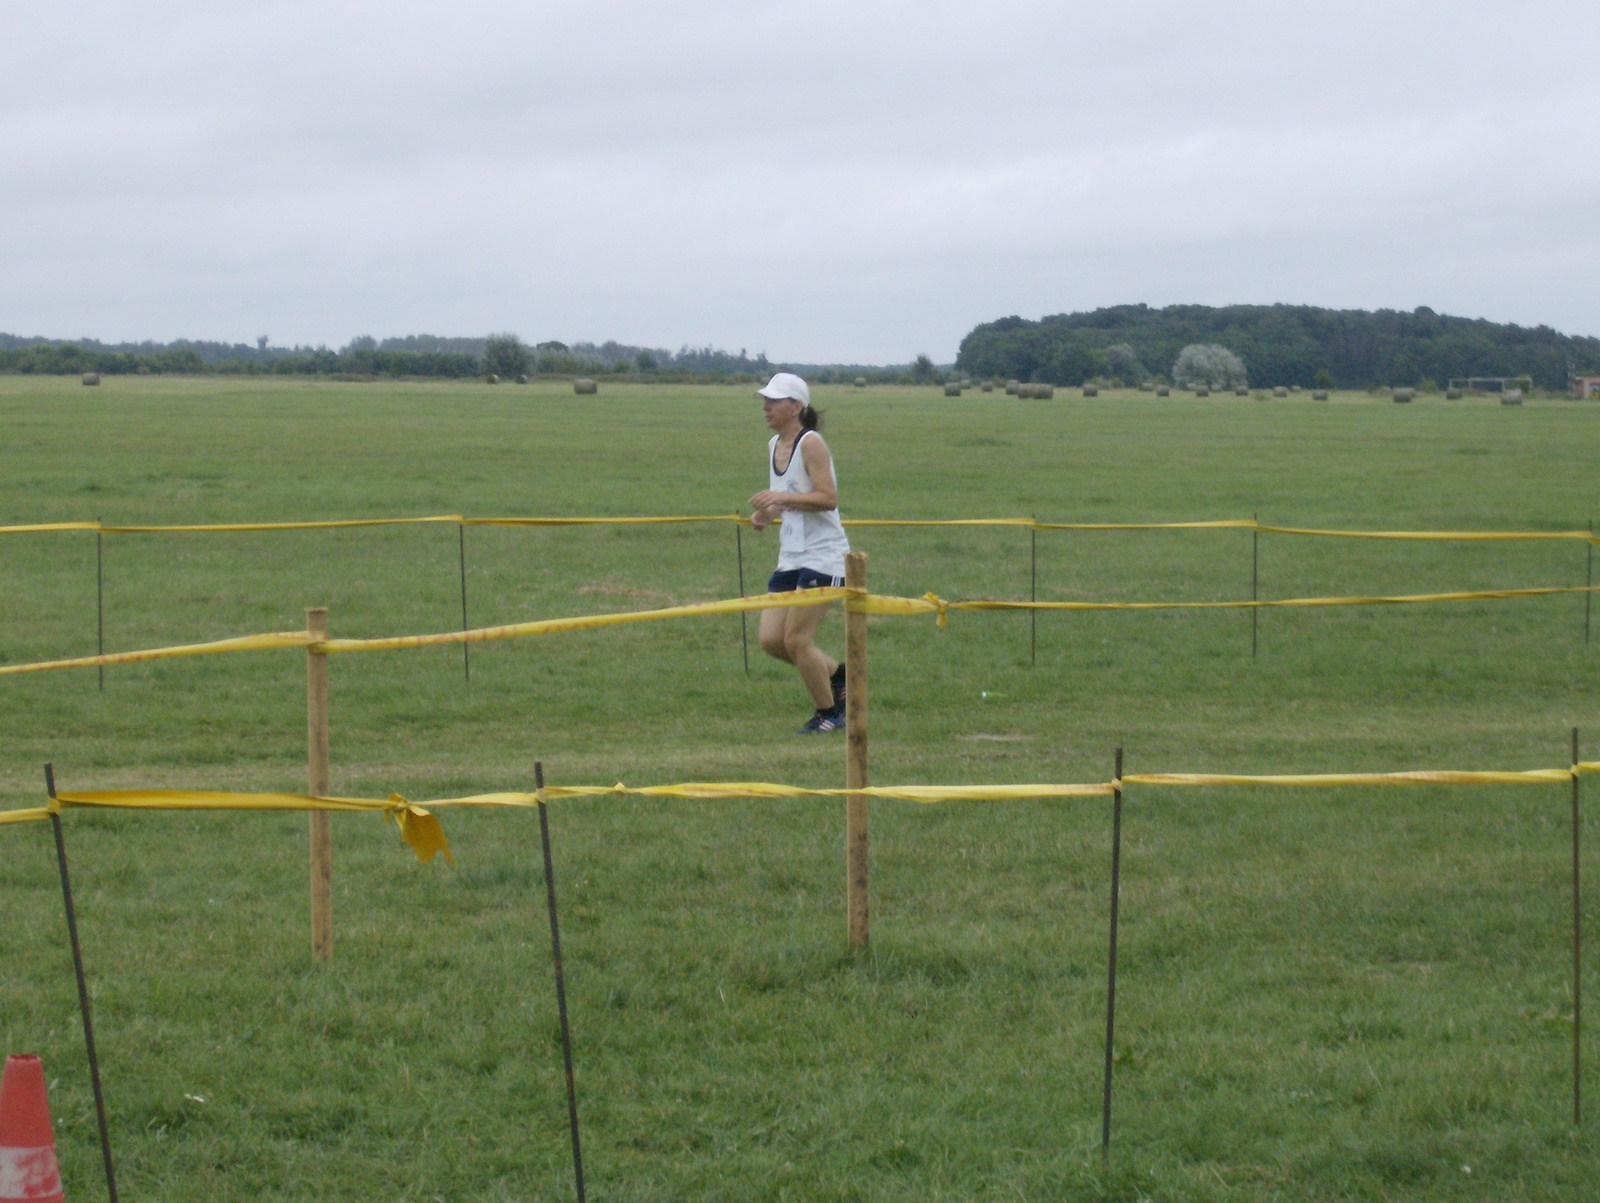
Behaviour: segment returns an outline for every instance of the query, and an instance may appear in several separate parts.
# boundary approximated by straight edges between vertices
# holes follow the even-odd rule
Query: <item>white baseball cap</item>
[[[804,405],[809,406],[810,402],[808,386],[802,378],[792,373],[780,372],[772,376],[767,385],[755,394],[759,398],[777,400],[788,399],[800,401]]]

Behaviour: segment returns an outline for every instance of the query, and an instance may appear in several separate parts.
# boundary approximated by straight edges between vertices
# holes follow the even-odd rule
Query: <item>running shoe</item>
[[[827,710],[817,709],[811,719],[796,733],[804,735],[826,733],[843,730],[845,726],[845,716],[842,706]]]
[[[835,709],[843,713],[846,702],[846,671],[845,664],[841,662],[831,675],[830,682]]]

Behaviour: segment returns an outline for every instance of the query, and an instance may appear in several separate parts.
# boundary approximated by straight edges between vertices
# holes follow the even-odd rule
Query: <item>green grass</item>
[[[873,807],[873,951],[845,952],[840,806],[594,799],[552,812],[591,1197],[622,1200],[1257,1200],[1586,1199],[1593,1191],[1594,1121],[1571,1127],[1566,791],[1550,788],[1130,791],[1126,801],[1115,1151],[1107,1166],[1097,1152],[1110,825],[1104,802]],[[454,812],[444,818],[458,864],[421,866],[377,818],[335,815],[336,958],[309,964],[303,816],[72,814],[66,819],[124,1197],[168,1200],[567,1199],[572,1191],[534,816]],[[872,621],[872,775],[879,783],[1104,780],[1120,744],[1130,770],[1290,771],[1562,765],[1571,725],[1600,747],[1600,644],[1585,648],[1581,597],[1261,615],[1254,661],[1247,613],[1045,614],[1030,669],[1027,618],[1003,613]],[[727,513],[763,484],[764,427],[747,389],[623,386],[583,399],[563,387],[250,381],[0,379],[0,521],[222,522],[429,514]],[[1177,520],[1246,516],[1292,526],[1572,529],[1600,511],[1600,405],[1312,401],[1107,395],[1044,402],[888,388],[821,390],[847,517],[1037,516],[1042,520]],[[736,617],[474,646],[467,688],[459,648],[341,657],[331,662],[334,791],[424,797],[529,785],[536,757],[555,783],[749,778],[840,786],[843,743],[794,738],[807,706],[791,671],[757,656],[743,675]],[[0,805],[34,805],[46,759],[64,787],[305,788],[303,656],[286,651],[115,668],[0,679]],[[115,650],[303,626],[303,607],[325,603],[340,637],[448,630],[460,622],[454,526],[262,534],[105,536],[107,648]],[[731,596],[736,587],[733,533],[723,526],[467,530],[473,625]],[[98,1154],[48,828],[3,831],[0,1045],[45,1056],[68,1192],[92,1195]],[[1262,597],[1583,583],[1582,544],[1406,544],[1261,536]],[[1249,533],[1039,534],[1040,598],[1219,599],[1249,596]],[[0,537],[0,656],[6,663],[94,651],[94,536]],[[1022,530],[858,530],[877,592],[1026,597],[1029,544]],[[758,589],[776,549],[746,534],[747,583]]]

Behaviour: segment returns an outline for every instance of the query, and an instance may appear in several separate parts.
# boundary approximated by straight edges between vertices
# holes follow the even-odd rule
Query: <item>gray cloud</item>
[[[1598,79],[1576,64],[1600,32],[1595,6],[1549,2],[1497,7],[1354,0],[1312,13],[1267,3],[1089,6],[818,3],[316,4],[69,4],[12,12],[0,51],[0,330],[122,338],[185,336],[339,343],[356,333],[520,331],[529,337],[616,338],[657,345],[710,341],[802,360],[903,360],[924,349],[943,359],[975,321],[1131,301],[1275,301],[1434,308],[1593,332],[1600,285]]]

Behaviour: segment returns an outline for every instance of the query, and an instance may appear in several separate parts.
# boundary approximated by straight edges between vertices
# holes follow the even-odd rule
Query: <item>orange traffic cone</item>
[[[34,1055],[14,1055],[7,1057],[0,1081],[0,1203],[64,1203],[41,1061]]]

